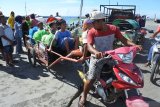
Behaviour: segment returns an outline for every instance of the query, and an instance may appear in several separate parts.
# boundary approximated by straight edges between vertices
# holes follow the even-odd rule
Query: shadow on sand
[[[149,107],[160,107],[160,102],[158,102],[152,99],[147,97],[143,97],[145,101],[149,104]]]
[[[76,63],[67,61],[63,61],[61,64],[61,62],[58,64],[54,65],[50,71],[50,73],[54,75],[56,77],[53,77],[63,82],[76,88],[80,88],[79,87],[82,83],[82,81],[78,74],[77,70],[83,69],[82,68],[82,67],[80,63]]]
[[[16,62],[14,67],[10,67],[2,66],[0,68],[1,73],[2,71],[12,75],[18,78],[23,79],[28,79],[28,78],[33,80],[37,80],[40,79],[40,76],[44,77],[48,77],[49,75],[44,72],[47,72],[43,69],[45,68],[38,65],[37,67],[32,67],[34,66],[30,65],[28,61],[24,61],[27,59],[23,57],[18,57],[21,59],[17,61]]]

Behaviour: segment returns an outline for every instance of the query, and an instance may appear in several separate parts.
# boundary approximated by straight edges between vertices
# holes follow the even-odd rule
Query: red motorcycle
[[[93,85],[95,93],[97,93],[100,97],[104,103],[114,103],[117,99],[119,97],[123,94],[121,93],[125,93],[126,98],[129,98],[128,94],[128,90],[132,89],[136,89],[137,91],[139,95],[140,95],[138,90],[137,89],[138,88],[143,88],[144,84],[143,74],[142,73],[140,69],[132,62],[136,54],[137,50],[138,49],[134,46],[130,47],[121,47],[114,50],[109,51],[105,52],[106,57],[100,59],[96,62],[103,65],[101,72],[100,79],[96,80],[94,84]],[[83,72],[79,71],[79,74],[81,78],[82,78],[85,83],[86,79],[87,72],[86,74],[86,68],[89,67],[89,61],[88,63],[87,59],[83,65]]]

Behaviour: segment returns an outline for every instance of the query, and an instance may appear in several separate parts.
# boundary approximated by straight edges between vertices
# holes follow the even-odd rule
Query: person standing
[[[38,21],[35,17],[35,14],[31,14],[30,16],[31,20],[31,28],[32,28],[38,25]]]
[[[28,35],[29,35],[29,24],[27,22],[27,17],[23,17],[22,26],[22,32],[23,38],[24,46],[26,46],[26,42],[25,39],[26,41],[25,36]]]
[[[22,20],[23,20],[22,16],[16,16],[15,21],[14,30],[15,28],[14,35],[17,43],[16,46],[16,54],[21,54],[23,52],[22,47]]]
[[[12,52],[13,54],[13,45],[14,41],[13,43],[14,39],[13,32],[11,28],[7,25],[6,26],[6,21],[5,16],[0,16],[0,22],[1,20],[0,29],[0,36],[2,40],[3,50],[4,55],[6,63],[6,66],[14,66],[13,61]]]
[[[3,46],[1,38],[0,39],[0,51],[2,54],[3,61],[4,59],[5,61],[3,51]],[[0,17],[4,15],[3,14],[1,10],[0,13]],[[1,20],[0,23],[1,25]]]
[[[14,28],[15,18],[15,13],[12,11],[11,10],[10,17],[8,19],[8,24],[12,29],[14,32]]]

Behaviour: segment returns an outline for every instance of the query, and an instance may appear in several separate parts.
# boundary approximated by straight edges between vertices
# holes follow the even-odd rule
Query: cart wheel
[[[35,67],[36,65],[36,57],[35,50],[33,49],[28,49],[28,59],[30,64]]]

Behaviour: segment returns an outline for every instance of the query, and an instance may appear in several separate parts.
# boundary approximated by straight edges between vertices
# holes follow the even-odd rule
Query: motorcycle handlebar
[[[114,66],[114,65],[118,64],[115,60],[111,60],[112,57],[110,56],[112,55],[108,55],[103,57],[99,59],[98,58],[97,64],[100,65],[104,65],[106,63],[110,65],[110,66]],[[92,57],[97,58],[95,56]]]
[[[104,53],[104,57],[103,57],[97,60],[99,61],[96,62],[102,62],[107,60],[111,58],[111,56],[109,55],[106,56]],[[91,56],[97,59],[95,55],[93,55]]]

